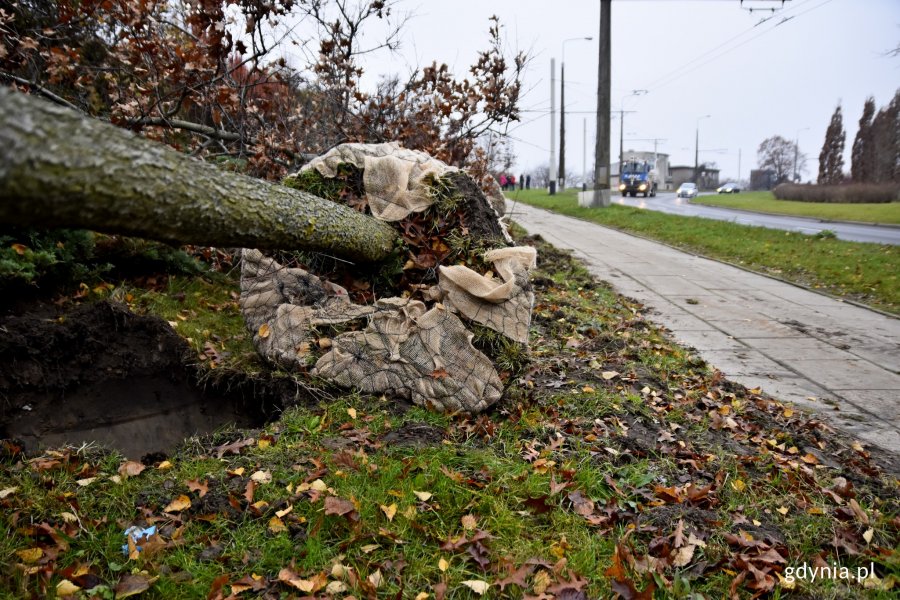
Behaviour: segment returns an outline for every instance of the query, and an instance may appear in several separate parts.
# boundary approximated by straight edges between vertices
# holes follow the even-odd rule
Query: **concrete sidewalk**
[[[581,220],[506,201],[511,219],[558,247],[572,249],[596,276],[611,283],[617,291],[647,305],[649,318],[670,330],[678,342],[695,348],[704,359],[733,380],[751,388],[759,387],[772,396],[813,411],[860,440],[900,455],[900,320],[788,284]]]

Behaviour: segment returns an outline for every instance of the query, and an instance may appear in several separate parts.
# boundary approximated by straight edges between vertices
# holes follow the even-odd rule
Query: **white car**
[[[677,189],[676,196],[680,198],[695,198],[698,194],[698,189],[696,184],[689,182],[685,182]]]

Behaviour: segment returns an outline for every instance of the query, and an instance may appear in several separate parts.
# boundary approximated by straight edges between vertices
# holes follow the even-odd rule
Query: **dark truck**
[[[629,160],[624,162],[621,172],[619,189],[622,196],[626,196],[630,195],[636,197],[640,192],[644,197],[651,196],[655,196],[657,191],[658,183],[655,169],[646,161]]]

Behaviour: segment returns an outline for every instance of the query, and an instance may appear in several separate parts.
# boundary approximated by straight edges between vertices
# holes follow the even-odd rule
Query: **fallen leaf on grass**
[[[56,586],[56,593],[58,597],[74,595],[74,594],[81,590],[81,587],[75,584],[67,579],[62,579]]]
[[[310,579],[304,579],[290,569],[282,568],[278,575],[278,580],[305,593],[314,593],[326,586],[327,582],[327,577],[325,573],[321,572],[317,574]]]
[[[344,516],[353,521],[358,520],[359,516],[356,510],[355,504],[351,501],[333,496],[329,496],[325,498],[325,515],[331,515]]]
[[[272,476],[270,472],[266,471],[258,470],[250,476],[251,480],[259,484],[265,484],[271,482]]]
[[[419,491],[412,491],[420,501],[425,502],[432,498],[433,494],[429,492]]]
[[[488,582],[480,580],[467,580],[462,582],[463,586],[464,585],[479,595],[484,595],[490,586]]]
[[[76,480],[76,482],[79,486],[83,487],[87,487],[97,479],[97,477],[90,477],[88,478],[87,478]]]
[[[185,482],[185,483],[189,490],[193,492],[197,492],[200,499],[208,493],[208,481],[189,480]]]
[[[238,581],[231,583],[231,594],[236,595],[246,591],[260,591],[266,588],[266,580],[261,576],[254,574],[250,575],[247,575]]]
[[[170,502],[162,511],[167,513],[178,512],[183,511],[191,506],[191,501],[189,497],[185,495],[180,495]]]
[[[114,591],[116,600],[137,595],[149,589],[152,584],[157,580],[157,576],[152,578],[141,574],[133,575],[129,574],[124,576],[115,587]]]
[[[382,511],[391,523],[397,512],[398,507],[396,503],[392,503],[390,506],[380,505]]]
[[[438,565],[439,569],[441,572],[445,572],[449,567],[449,562],[443,557],[439,559]]]
[[[282,519],[277,516],[273,516],[269,521],[268,526],[269,531],[276,534],[282,532],[287,531],[287,528],[283,522]]]
[[[621,375],[616,371],[605,371],[601,373],[601,375],[604,380],[610,380]]]
[[[118,469],[118,473],[122,476],[128,477],[137,476],[147,468],[142,463],[135,461],[125,461]]]
[[[0,491],[0,500],[4,499],[9,496],[15,493],[19,489],[16,485],[12,487],[6,488]]]
[[[477,524],[476,518],[470,514],[462,516],[461,521],[462,525],[465,530],[470,531],[474,530]]]
[[[240,454],[241,449],[255,444],[256,440],[253,438],[249,438],[237,441],[219,446],[214,449],[217,458],[221,459],[226,454]]]
[[[35,563],[43,557],[44,553],[42,549],[38,547],[16,551],[16,555],[26,564],[31,564]]]

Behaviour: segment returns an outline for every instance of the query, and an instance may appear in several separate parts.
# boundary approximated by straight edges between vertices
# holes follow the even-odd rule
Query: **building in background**
[[[700,165],[697,185],[700,190],[709,190],[719,187],[719,169],[717,168]],[[670,170],[673,185],[675,189],[683,183],[694,181],[694,167],[692,166],[672,166]]]

